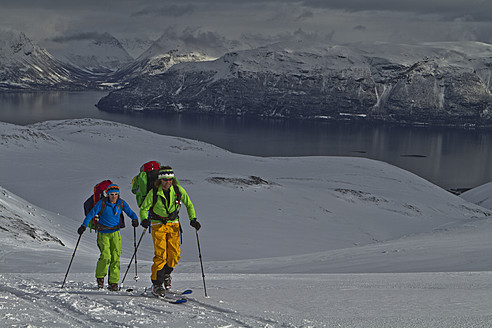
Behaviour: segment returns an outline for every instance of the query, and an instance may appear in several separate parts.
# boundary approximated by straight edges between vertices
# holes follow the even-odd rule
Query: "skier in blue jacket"
[[[116,184],[112,184],[107,187],[106,192],[107,198],[100,199],[85,218],[81,226],[79,227],[77,232],[82,235],[91,220],[100,213],[103,206],[105,207],[99,217],[99,221],[96,225],[97,235],[97,243],[100,251],[100,255],[96,267],[96,277],[98,288],[104,288],[104,278],[108,272],[109,266],[108,289],[114,291],[119,289],[118,285],[120,277],[121,234],[120,233],[120,216],[123,210],[132,220],[132,226],[137,227],[139,224],[138,217],[124,200],[119,197],[120,192],[119,188]]]

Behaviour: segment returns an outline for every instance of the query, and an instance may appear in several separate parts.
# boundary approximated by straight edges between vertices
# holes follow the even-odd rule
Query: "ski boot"
[[[160,297],[164,297],[165,295],[165,290],[162,285],[163,284],[154,284],[152,288],[152,294],[155,296]]]
[[[104,278],[96,278],[97,282],[97,285],[98,289],[103,289],[104,287]]]
[[[166,290],[170,290],[171,288],[171,274],[165,274],[164,277],[164,286]]]
[[[119,290],[118,283],[109,283],[108,288],[109,291],[117,291]]]

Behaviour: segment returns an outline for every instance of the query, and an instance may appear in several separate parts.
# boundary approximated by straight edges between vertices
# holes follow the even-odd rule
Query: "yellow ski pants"
[[[151,280],[157,280],[157,272],[161,270],[166,264],[173,269],[178,263],[181,257],[180,254],[179,226],[178,222],[164,224],[160,223],[153,223],[151,227],[151,232],[154,245],[154,253],[153,264],[151,270]]]

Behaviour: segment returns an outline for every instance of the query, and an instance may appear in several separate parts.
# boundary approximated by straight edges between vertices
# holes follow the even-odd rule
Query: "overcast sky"
[[[310,0],[302,1],[284,0],[280,1],[268,0],[174,0],[0,0],[0,27],[22,31],[37,42],[56,37],[63,37],[91,32],[108,32],[118,38],[136,37],[156,39],[170,28],[177,31],[190,28],[211,32],[229,38],[236,38],[245,34],[255,38],[267,38],[291,34],[300,29],[307,33],[315,33],[325,36],[338,43],[369,40],[407,42],[430,41],[471,40],[492,43],[492,0]]]

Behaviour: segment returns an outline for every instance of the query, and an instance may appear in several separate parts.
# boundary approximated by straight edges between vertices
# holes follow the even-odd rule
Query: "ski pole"
[[[196,231],[196,235],[198,250],[201,267],[202,275],[203,282],[204,288],[205,297],[208,297],[206,287],[204,270],[203,265],[201,250],[200,245],[198,233],[198,230],[194,230]]]
[[[122,286],[128,272],[131,266],[133,259],[136,255],[138,248],[145,233],[147,229],[144,229],[142,234],[139,240],[137,245],[136,246],[132,257],[126,271],[124,276],[121,282],[121,286]],[[121,287],[120,288],[121,290]]]
[[[134,241],[135,257],[135,278],[134,276],[135,281],[138,281],[139,279],[138,274],[137,263],[136,246],[137,248],[136,243],[136,227],[134,227]]]
[[[77,249],[80,241],[81,239],[82,234],[79,234],[78,240],[75,247],[72,257],[70,262],[66,273],[65,276],[64,280],[61,286],[61,288],[63,288],[65,283],[71,266]]]

